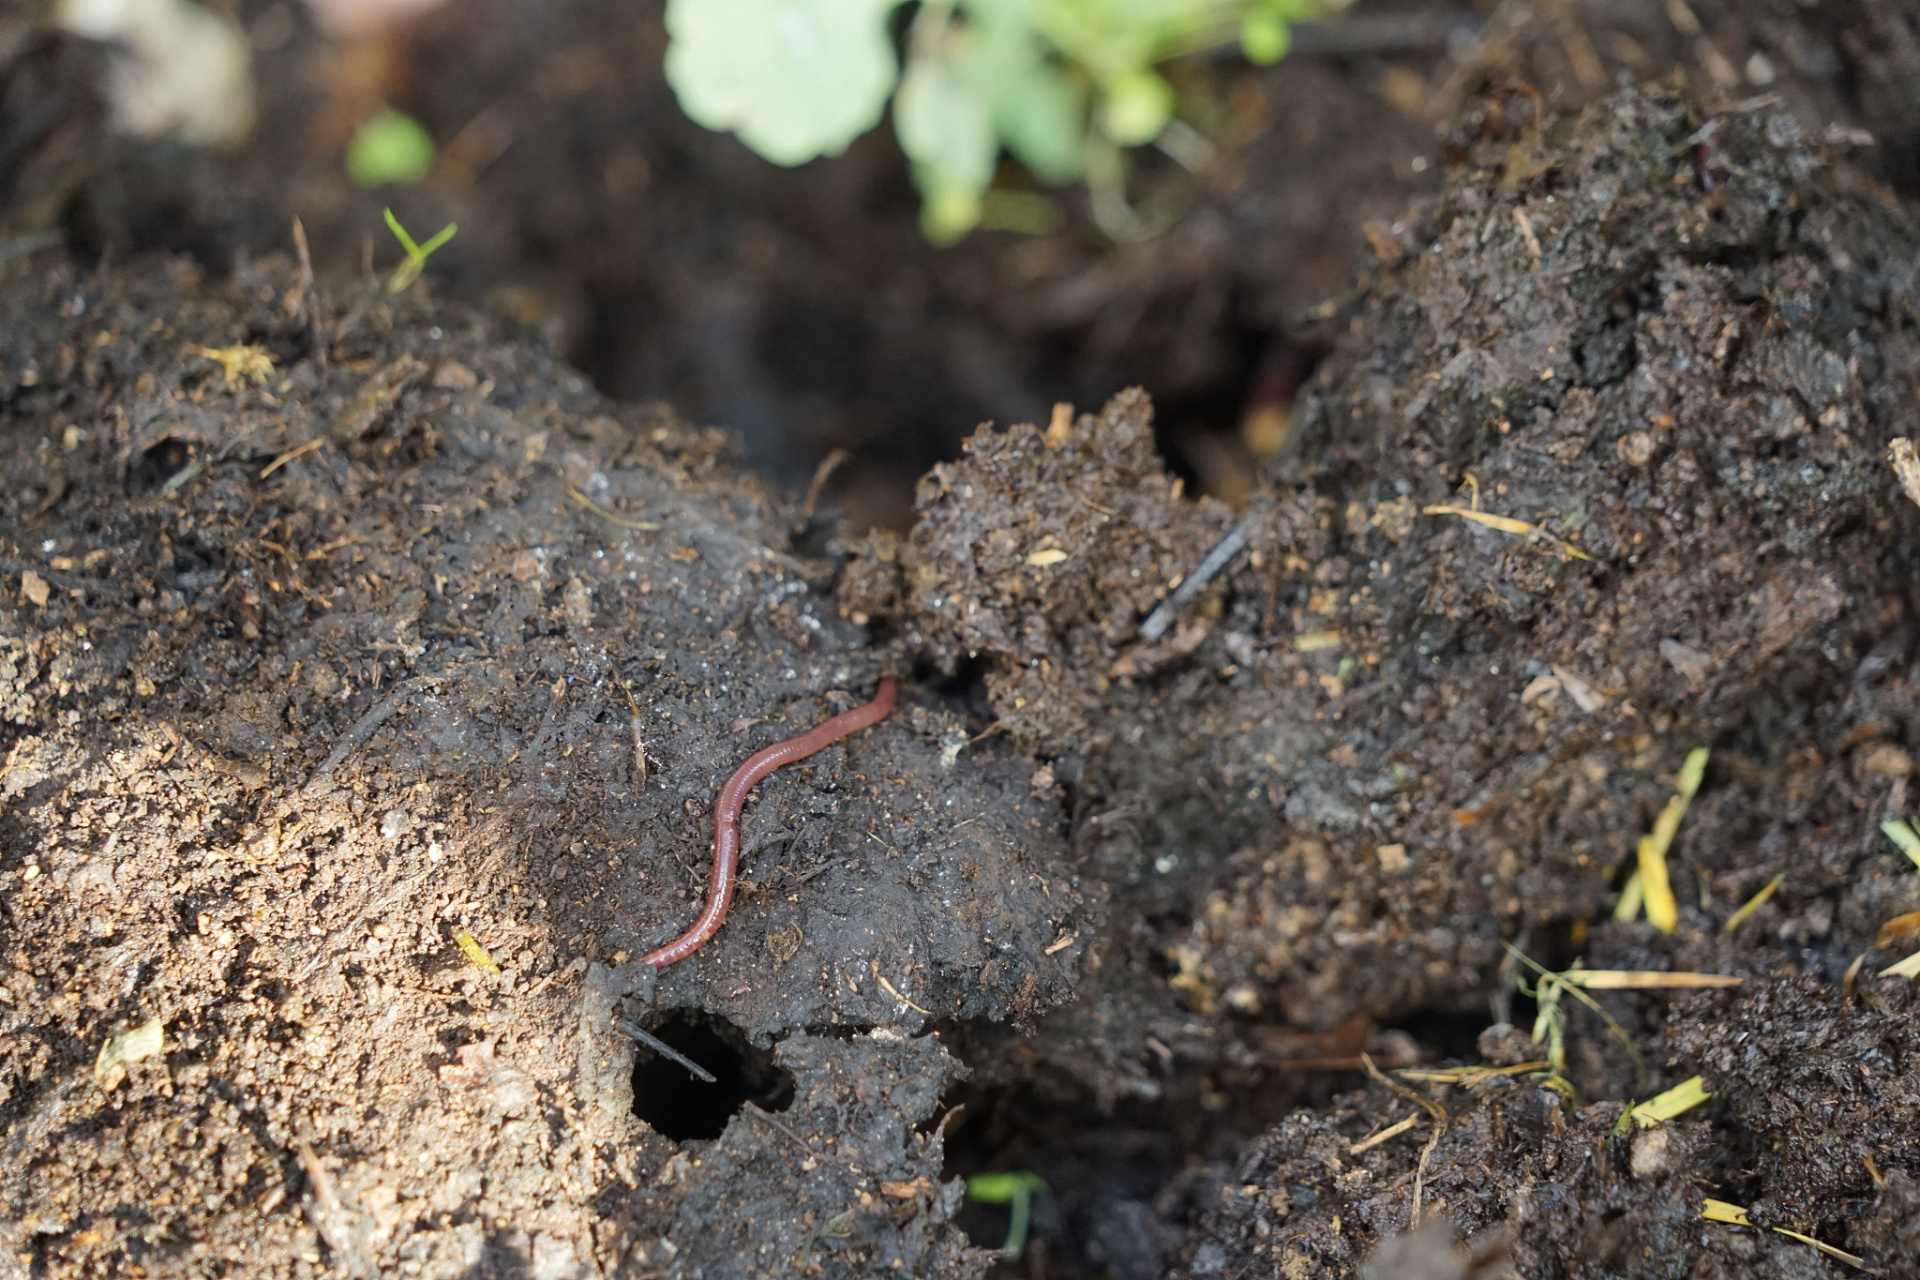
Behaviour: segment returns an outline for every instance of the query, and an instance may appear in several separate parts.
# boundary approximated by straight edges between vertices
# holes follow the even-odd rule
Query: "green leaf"
[[[711,130],[732,131],[766,159],[794,166],[819,156],[835,154],[879,121],[899,75],[887,19],[900,0],[668,0],[665,19],[670,40],[665,73],[687,115]]]
[[[1086,94],[1050,57],[1033,20],[1031,0],[966,0],[967,29],[954,57],[958,72],[988,104],[994,129],[1002,143],[1043,182],[1060,183],[1076,180],[1083,172],[1086,129]]]
[[[923,225],[929,237],[942,243],[957,239],[978,222],[981,197],[992,180],[998,148],[987,103],[946,57],[915,58],[905,73],[894,106],[895,127],[903,149],[914,164],[916,181],[923,194]]]
[[[1144,145],[1154,141],[1171,117],[1175,97],[1170,85],[1154,71],[1143,68],[1113,76],[1104,83],[1100,115],[1102,129],[1114,142],[1122,146]]]
[[[349,146],[346,157],[347,174],[355,184],[365,187],[422,180],[430,173],[435,161],[435,145],[428,131],[414,117],[388,108],[364,123],[356,133]]]

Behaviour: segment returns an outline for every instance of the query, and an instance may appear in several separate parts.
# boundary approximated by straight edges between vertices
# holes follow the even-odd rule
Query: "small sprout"
[[[1651,1127],[1672,1119],[1699,1105],[1710,1097],[1703,1085],[1702,1078],[1696,1075],[1645,1102],[1631,1108],[1632,1118],[1643,1127]]]
[[[421,181],[431,172],[436,158],[435,143],[423,124],[411,116],[388,108],[363,124],[350,143],[346,158],[347,174],[356,185],[366,187]]]
[[[420,276],[429,257],[453,238],[457,231],[457,225],[450,222],[423,245],[416,243],[391,210],[387,208],[383,212],[387,226],[400,243],[406,256],[389,278],[386,288],[388,293],[396,295],[404,291]]]
[[[1032,1196],[1048,1190],[1047,1183],[1037,1175],[1025,1170],[1019,1171],[976,1174],[967,1179],[967,1194],[970,1199],[983,1204],[1005,1204],[1010,1206],[1010,1224],[1007,1238],[1000,1251],[1002,1259],[1010,1262],[1018,1260],[1023,1253],[1028,1231]]]
[[[1586,992],[1590,990],[1629,990],[1727,987],[1741,985],[1743,979],[1733,976],[1691,972],[1592,970],[1576,967],[1560,972],[1549,971],[1509,943],[1501,943],[1515,960],[1538,975],[1538,981],[1530,986],[1524,977],[1515,977],[1519,991],[1537,1000],[1538,1012],[1532,1034],[1533,1042],[1547,1045],[1548,1059],[1556,1074],[1565,1070],[1565,1012],[1560,1001],[1568,995],[1601,1017],[1633,1060],[1637,1074],[1642,1071],[1638,1050],[1622,1026]]]

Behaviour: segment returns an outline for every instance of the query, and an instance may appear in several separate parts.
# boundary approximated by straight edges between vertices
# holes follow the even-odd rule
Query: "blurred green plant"
[[[1096,218],[1110,235],[1127,239],[1142,230],[1125,202],[1125,149],[1162,141],[1176,126],[1174,89],[1155,68],[1168,59],[1237,41],[1248,59],[1266,65],[1285,55],[1289,23],[1339,5],[1342,0],[919,0],[905,32],[905,71],[895,51],[894,19],[904,0],[668,0],[666,74],[688,116],[710,129],[734,132],[763,157],[786,166],[837,153],[880,120],[891,95],[896,134],[915,171],[926,235],[942,244],[956,240],[995,212],[988,198],[1003,149],[1048,185],[1087,180]],[[1201,141],[1187,129],[1182,146]]]
[[[349,146],[346,161],[349,176],[358,186],[369,187],[390,183],[419,181],[431,173],[435,160],[436,150],[432,137],[418,120],[397,110],[386,109],[370,119],[359,128]]]

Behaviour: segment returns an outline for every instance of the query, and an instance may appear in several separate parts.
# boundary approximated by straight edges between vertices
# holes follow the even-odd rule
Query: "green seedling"
[[[1622,1026],[1587,993],[1595,990],[1632,991],[1737,987],[1744,981],[1736,976],[1687,971],[1589,970],[1578,965],[1559,972],[1548,970],[1504,940],[1502,945],[1515,960],[1539,976],[1531,986],[1524,977],[1516,975],[1516,988],[1537,1001],[1538,1012],[1531,1039],[1547,1046],[1548,1059],[1556,1075],[1564,1074],[1566,1012],[1561,1000],[1568,995],[1598,1015],[1618,1039],[1634,1063],[1637,1078],[1644,1079],[1644,1068],[1637,1048]],[[1677,1090],[1661,1096],[1669,1105],[1682,1097]]]
[[[422,245],[416,243],[391,210],[387,208],[383,211],[386,224],[401,245],[406,256],[390,276],[386,287],[389,294],[397,295],[409,287],[421,274],[430,255],[450,241],[457,232],[457,224],[449,223]]]
[[[983,1204],[1008,1205],[1010,1210],[1010,1224],[1007,1238],[1000,1251],[1003,1261],[1017,1261],[1023,1253],[1029,1229],[1032,1196],[1048,1190],[1047,1184],[1039,1176],[1028,1171],[1014,1171],[977,1174],[967,1179],[968,1198]]]

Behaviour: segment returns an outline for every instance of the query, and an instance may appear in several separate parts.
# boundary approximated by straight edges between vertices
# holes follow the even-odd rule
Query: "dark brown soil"
[[[1665,997],[1608,1000],[1651,1067],[1644,1075],[1591,1023],[1567,1064],[1577,1098],[1644,1096],[1697,1071],[1707,1076],[1722,1127],[1674,1166],[1777,1223],[1841,1244],[1874,1209],[1878,1169],[1915,1159],[1916,1121],[1901,1073],[1913,1050],[1902,1014],[1865,990],[1843,1000],[1840,980],[1883,922],[1920,906],[1920,880],[1875,825],[1906,808],[1913,511],[1883,461],[1887,440],[1916,410],[1913,224],[1874,185],[1808,147],[1791,117],[1759,106],[1710,118],[1668,94],[1625,96],[1553,129],[1492,106],[1459,187],[1409,220],[1309,393],[1263,508],[1242,522],[1249,549],[1161,640],[1144,641],[1135,621],[1231,522],[1224,512],[1182,502],[1148,455],[1145,403],[1122,397],[1098,419],[985,433],[921,485],[920,524],[898,553],[897,600],[852,574],[858,613],[899,612],[906,640],[947,669],[974,662],[999,723],[1075,785],[1077,856],[1115,891],[1109,943],[1045,1056],[1051,1067],[1112,1097],[1150,1092],[1156,1057],[1259,1093],[1275,1022],[1321,1031],[1445,1014],[1490,1020],[1513,1007],[1504,939],[1547,963],[1741,974],[1747,987],[1667,1014]],[[1716,752],[1674,869],[1684,924],[1673,937],[1604,921],[1632,848],[1670,792],[1679,758],[1699,744]],[[1497,1202],[1460,1219],[1463,1229],[1510,1220],[1531,1274],[1623,1274],[1577,1221],[1540,1240],[1514,1190],[1539,1176],[1531,1143],[1505,1156],[1462,1131],[1456,1164]],[[1405,1195],[1325,1211],[1341,1241],[1301,1253],[1332,1276],[1408,1217]],[[1266,1222],[1234,1252],[1204,1223],[1187,1247],[1192,1274],[1229,1274],[1312,1234]],[[1174,990],[1195,1016],[1177,1039],[1110,990],[1161,994],[1161,1021],[1177,1023]],[[1778,873],[1781,891],[1731,938],[1720,924]],[[1702,1241],[1696,1197],[1653,1198]],[[1474,505],[1535,528],[1522,537],[1459,516]],[[1710,124],[1715,146],[1703,161],[1688,140]],[[1128,1012],[1087,1034],[1109,998]],[[1581,1212],[1615,1214],[1597,1185]],[[1664,1275],[1678,1234],[1645,1264]],[[1379,1127],[1381,1092],[1355,1123]]]
[[[1915,224],[1886,179],[1910,191],[1911,20],[1891,7],[1700,9],[1697,39],[1627,9],[1592,30],[1606,68],[1688,61],[1703,89],[1633,89],[1555,122],[1525,90],[1471,91],[1528,70],[1561,102],[1583,97],[1577,23],[1502,11],[1435,97],[1465,106],[1442,141],[1393,110],[1378,61],[1261,82],[1264,127],[1179,232],[1116,256],[1076,232],[936,256],[915,244],[896,160],[870,146],[822,169],[768,178],[616,75],[658,32],[586,3],[545,26],[499,4],[472,27],[427,25],[412,106],[467,120],[490,68],[530,60],[550,72],[498,101],[519,145],[406,212],[464,223],[445,264],[470,294],[545,244],[547,306],[470,306],[330,272],[378,205],[265,148],[218,166],[88,150],[85,112],[5,127],[10,232],[62,221],[72,243],[0,265],[0,1275],[982,1276],[1006,1212],[964,1201],[959,1173],[1041,1174],[1026,1276],[1350,1276],[1469,1276],[1838,1275],[1843,1265],[1765,1227],[1804,1232],[1891,1276],[1918,1275],[1920,1103],[1912,984],[1875,975],[1920,940],[1875,949],[1880,927],[1920,908],[1920,877],[1877,828],[1911,809],[1917,512],[1883,461],[1920,406]],[[911,532],[861,535],[745,471],[733,436],[602,397],[553,353],[580,313],[603,385],[673,393],[755,437],[722,389],[793,427],[754,455],[801,478],[826,444],[887,438],[875,471],[922,468],[958,421],[1002,417],[921,481]],[[763,783],[748,807],[741,897],[716,940],[657,980],[633,961],[699,910],[712,790],[746,754],[866,698],[887,671],[907,682],[892,718]],[[1045,419],[1052,397],[1099,401],[1119,368],[1146,368],[1180,414],[1324,350],[1283,452],[1232,490],[1193,444],[1169,470],[1144,393]],[[1735,974],[1737,990],[1597,994],[1616,1027],[1570,1007],[1563,1071],[1545,1071],[1507,941],[1546,966]],[[1610,918],[1628,864],[1694,746],[1714,756],[1670,858],[1682,921],[1672,936]],[[85,62],[66,44],[5,45],[8,100],[43,105]],[[1620,1123],[1626,1105],[1699,1073],[1712,1099],[1664,1127]],[[297,138],[314,106],[291,40],[266,136]],[[1230,532],[1245,544],[1163,630],[1142,623]],[[1758,48],[1789,69],[1775,103],[1709,74]],[[275,255],[288,212],[304,212],[324,267],[319,291]],[[759,199],[850,235],[830,255],[738,208]],[[157,1018],[162,1052],[94,1075],[102,1043]],[[1836,102],[1877,111],[1884,151],[1823,128]],[[581,167],[659,184],[650,200],[568,181]],[[690,1053],[723,1077],[699,1086],[629,1027]],[[1391,1071],[1453,1063],[1512,1069],[1447,1085]],[[1755,1229],[1703,1221],[1706,1196],[1750,1208]],[[1289,185],[1282,155],[1349,178]],[[1359,289],[1341,289],[1350,246],[1373,256]],[[918,369],[915,394],[874,393],[894,368]],[[1732,912],[1778,876],[1774,896],[1731,933]],[[115,260],[144,242],[202,253]]]
[[[353,296],[315,344],[290,263],[270,260],[215,285],[188,264],[158,261],[130,274],[10,268],[0,340],[8,400],[6,849],[5,1197],[11,1265],[42,1273],[303,1273],[325,1255],[347,1269],[550,1274],[680,1261],[712,1275],[756,1273],[785,1259],[900,1262],[914,1275],[964,1270],[937,1138],[916,1134],[959,1065],[923,1030],[931,1023],[1035,1017],[1066,997],[1088,929],[1062,863],[1058,816],[1001,741],[968,748],[965,721],[918,694],[886,723],[762,784],[746,820],[750,872],[727,928],[624,1015],[655,1026],[696,1008],[750,1059],[776,1042],[784,1117],[739,1114],[719,1141],[686,1152],[633,1116],[634,1044],[612,1028],[637,954],[685,928],[703,892],[712,788],[752,748],[819,719],[886,669],[821,599],[817,564],[792,557],[793,508],[730,467],[727,441],[658,412],[610,409],[526,333],[506,334],[419,300]],[[166,1024],[166,1055],[89,1078],[101,1039],[155,1016]],[[264,385],[230,384],[202,350],[249,342],[277,357]],[[491,977],[454,945],[464,930],[498,961]]]

